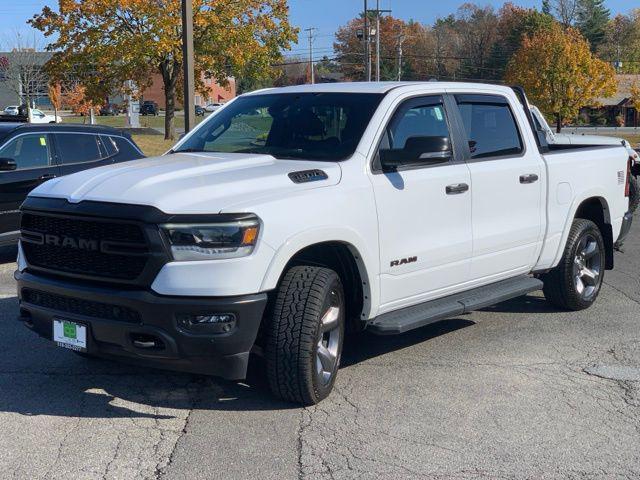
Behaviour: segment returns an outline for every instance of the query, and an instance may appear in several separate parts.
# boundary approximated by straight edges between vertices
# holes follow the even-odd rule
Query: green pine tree
[[[579,0],[578,5],[576,26],[585,38],[589,41],[592,51],[596,51],[597,47],[604,41],[606,30],[610,17],[610,11],[604,6],[604,0]]]

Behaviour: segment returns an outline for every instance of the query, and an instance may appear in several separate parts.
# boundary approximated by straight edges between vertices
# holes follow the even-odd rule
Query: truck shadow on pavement
[[[17,249],[16,245],[11,247],[0,247],[0,265],[15,262],[17,257]]]
[[[247,381],[233,382],[202,376],[170,372],[134,366],[108,360],[85,358],[55,346],[49,341],[36,336],[15,319],[17,314],[17,297],[0,298],[0,412],[9,412],[27,416],[42,415],[85,418],[124,418],[162,420],[183,416],[185,410],[258,411],[292,409],[300,406],[274,399],[269,392],[263,365],[259,362],[252,362]],[[439,322],[401,335],[381,337],[366,332],[348,335],[340,367],[345,368],[474,325],[473,321],[461,317]],[[529,313],[543,309],[536,298],[526,297],[494,307],[495,311],[503,311]]]

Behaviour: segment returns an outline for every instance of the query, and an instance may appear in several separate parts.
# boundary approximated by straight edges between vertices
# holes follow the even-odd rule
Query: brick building
[[[236,86],[234,78],[229,78],[228,85],[224,87],[220,85],[212,79],[204,78],[203,80],[208,91],[206,96],[196,91],[195,100],[195,104],[203,107],[210,103],[223,103],[235,97],[236,95]],[[153,76],[153,84],[143,93],[142,100],[151,100],[157,103],[162,110],[166,107],[163,81],[161,76],[158,74]],[[182,105],[177,102],[177,108],[182,108]]]

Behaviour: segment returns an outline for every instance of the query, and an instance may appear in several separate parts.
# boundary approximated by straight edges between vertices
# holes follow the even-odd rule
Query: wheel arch
[[[378,294],[377,285],[373,280],[375,273],[371,271],[371,257],[364,244],[352,238],[347,240],[344,236],[329,236],[319,237],[315,234],[310,239],[305,235],[287,242],[276,254],[271,263],[263,282],[261,291],[267,291],[276,289],[288,268],[293,265],[308,264],[330,268],[336,271],[340,276],[345,289],[345,297],[348,301],[348,313],[352,319],[366,320],[375,314],[373,307],[376,303]]]
[[[577,218],[580,218],[592,221],[598,226],[602,234],[605,245],[605,249],[606,269],[611,270],[614,266],[614,243],[612,223],[609,206],[607,200],[601,196],[592,196],[582,200],[576,207],[573,216],[571,217],[572,221]],[[566,245],[566,238],[562,245]]]

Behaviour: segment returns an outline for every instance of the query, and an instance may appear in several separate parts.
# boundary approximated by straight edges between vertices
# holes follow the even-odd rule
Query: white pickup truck
[[[613,247],[627,235],[633,217],[628,213],[629,155],[623,146],[547,145],[544,134],[537,132],[523,91],[495,85],[429,82],[425,83],[362,83],[311,85],[264,90],[240,96],[210,116],[165,155],[128,164],[111,165],[48,181],[31,193],[23,206],[17,277],[21,320],[32,330],[64,347],[89,355],[117,358],[136,363],[238,379],[245,377],[251,352],[264,361],[273,394],[292,401],[313,405],[330,394],[338,370],[345,331],[364,329],[381,335],[397,334],[540,289],[557,308],[577,310],[589,307],[598,296],[606,269],[613,269]]]

